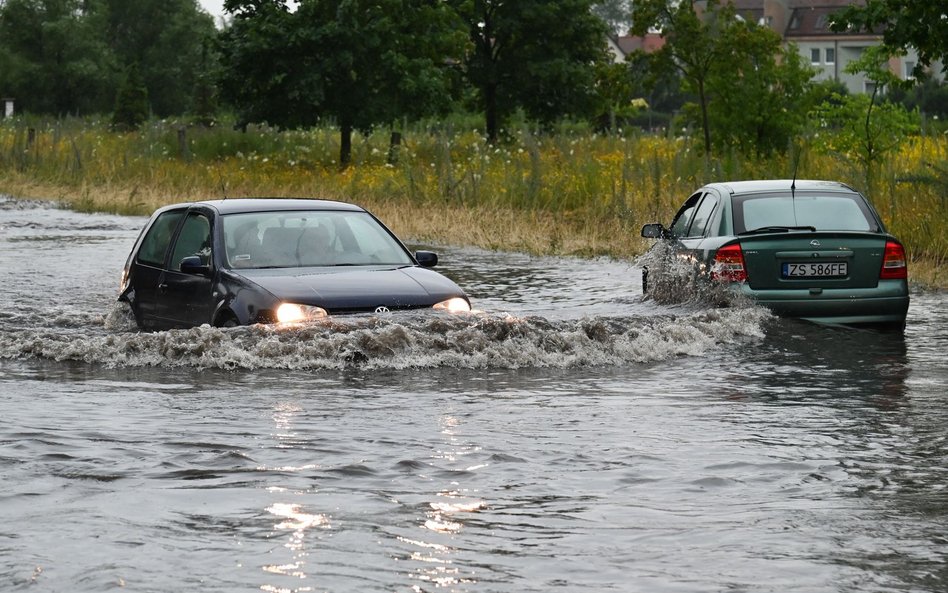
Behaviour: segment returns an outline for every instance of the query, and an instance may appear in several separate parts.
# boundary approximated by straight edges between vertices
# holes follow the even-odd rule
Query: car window
[[[692,217],[695,211],[695,208],[702,194],[698,193],[690,197],[685,203],[676,215],[674,220],[670,229],[673,236],[680,237],[686,236],[689,228]]]
[[[366,212],[353,211],[315,210],[229,214],[222,217],[224,239],[227,263],[234,268],[270,268],[345,265],[409,265],[413,262],[404,249],[379,222]]]
[[[700,205],[697,209],[691,224],[689,228],[687,236],[692,237],[699,237],[704,236],[706,227],[714,211],[717,201],[716,197],[709,193],[705,196]]]
[[[137,259],[139,263],[156,266],[164,265],[165,258],[173,232],[184,213],[184,209],[162,213],[155,221],[144,238],[138,252]]]
[[[788,195],[743,196],[735,200],[735,232],[739,233],[769,226],[811,226],[819,230],[867,231],[877,228],[873,218],[865,203],[859,195],[817,195],[809,194],[792,196]]]
[[[203,265],[208,265],[211,260],[211,229],[209,220],[205,215],[191,211],[185,220],[175,244],[171,260],[171,269],[179,271],[181,262],[185,257],[194,256],[199,256]]]

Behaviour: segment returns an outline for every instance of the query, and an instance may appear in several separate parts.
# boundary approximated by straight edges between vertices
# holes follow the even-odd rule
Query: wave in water
[[[508,315],[441,315],[425,314],[356,317],[290,326],[255,326],[224,329],[207,327],[149,333],[130,330],[128,313],[117,305],[95,328],[69,326],[7,329],[0,337],[0,358],[36,358],[63,361],[79,361],[110,366],[142,366],[241,369],[339,369],[349,367],[402,369],[420,367],[497,368],[560,367],[612,365],[658,361],[684,355],[703,355],[721,343],[734,343],[763,336],[763,324],[771,315],[760,307],[713,308],[646,317],[596,317],[553,321],[540,316],[516,317]]]

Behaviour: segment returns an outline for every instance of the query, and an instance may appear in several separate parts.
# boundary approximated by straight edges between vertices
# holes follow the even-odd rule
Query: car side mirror
[[[187,256],[180,261],[179,270],[183,273],[187,274],[209,276],[210,274],[210,266],[203,264],[201,258],[198,256]]]
[[[664,238],[668,236],[668,232],[661,223],[651,223],[643,226],[641,232],[641,236],[645,238],[660,239]]]
[[[428,268],[435,267],[438,263],[438,256],[436,253],[429,251],[415,251],[415,259],[421,267]]]

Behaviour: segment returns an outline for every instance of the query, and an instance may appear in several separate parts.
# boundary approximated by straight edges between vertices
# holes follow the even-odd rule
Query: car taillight
[[[711,279],[716,280],[730,282],[743,282],[747,280],[747,276],[743,254],[740,244],[732,244],[721,247],[718,251],[715,256],[711,271]]]
[[[907,279],[907,263],[905,251],[902,245],[892,240],[886,242],[882,267],[880,273],[880,279]]]

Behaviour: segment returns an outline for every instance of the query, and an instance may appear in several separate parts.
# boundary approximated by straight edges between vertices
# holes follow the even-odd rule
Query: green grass
[[[419,125],[405,132],[396,163],[388,163],[388,131],[353,137],[353,165],[341,172],[337,163],[340,138],[333,127],[283,132],[265,127],[251,127],[244,133],[225,125],[211,129],[183,127],[174,121],[154,121],[136,133],[112,134],[104,123],[87,120],[30,121],[15,119],[0,122],[0,192],[19,196],[55,199],[82,210],[144,215],[167,203],[226,196],[312,196],[354,201],[376,212],[402,235],[415,239],[551,254],[634,256],[647,244],[637,236],[642,223],[669,220],[683,200],[699,185],[713,180],[792,177],[792,163],[785,154],[753,160],[731,153],[707,160],[690,140],[631,134],[598,136],[579,126],[548,135],[521,129],[504,146],[488,146],[478,131],[453,124]],[[948,137],[911,138],[883,164],[876,187],[867,192],[892,232],[904,241],[912,258],[942,286],[937,270],[948,258],[948,214],[945,196]],[[840,180],[863,190],[860,169],[845,155],[821,155],[803,147],[796,177]]]

